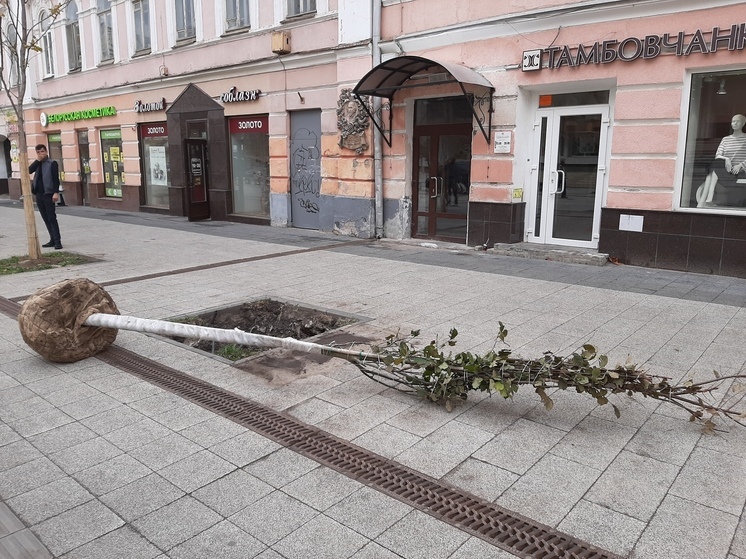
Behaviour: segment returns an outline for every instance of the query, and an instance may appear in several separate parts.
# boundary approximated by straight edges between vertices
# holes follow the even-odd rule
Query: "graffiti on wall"
[[[291,140],[291,189],[292,195],[300,207],[305,209],[309,213],[319,213],[319,208],[321,163],[320,140],[318,135],[305,128],[297,129]]]

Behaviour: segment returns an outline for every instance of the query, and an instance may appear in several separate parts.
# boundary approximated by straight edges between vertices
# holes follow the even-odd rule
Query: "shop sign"
[[[166,123],[158,123],[156,124],[144,124],[140,126],[141,137],[148,137],[167,136],[168,134],[167,127]]]
[[[725,50],[731,51],[742,50],[746,47],[746,23],[733,24],[729,29],[714,28],[710,31],[697,30],[691,34],[680,32],[676,34],[648,35],[643,38],[629,37],[622,40],[615,39],[597,42],[591,45],[563,46],[555,46],[523,52],[522,71],[536,71],[544,68],[557,69],[564,66],[573,67],[594,64],[606,64],[618,60],[629,62],[639,59],[653,59],[663,54],[674,54],[678,56],[688,56],[692,54],[707,54]]]
[[[234,86],[227,92],[220,94],[220,101],[223,102],[256,101],[262,92],[260,90],[238,91],[236,87]]]
[[[234,118],[230,119],[230,124],[229,126],[231,134],[258,133],[268,134],[268,118],[267,114],[262,116],[251,116]]]
[[[59,122],[64,122],[81,120],[114,116],[117,114],[116,108],[112,106],[104,107],[71,112],[51,114],[47,114],[43,112],[40,115],[40,121],[42,126]]]
[[[164,111],[166,107],[166,101],[164,97],[160,101],[156,102],[150,102],[146,103],[139,100],[135,101],[134,108],[135,113],[142,113],[158,111]]]

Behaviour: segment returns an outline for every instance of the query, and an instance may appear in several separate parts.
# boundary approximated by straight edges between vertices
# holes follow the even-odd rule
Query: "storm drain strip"
[[[434,517],[482,539],[519,557],[540,559],[621,559],[616,555],[505,509],[380,456],[297,420],[235,394],[116,346],[96,356],[108,364],[135,375],[229,419],[319,463],[397,499]]]
[[[337,243],[316,247],[299,249],[231,260],[201,265],[126,278],[101,282],[98,284],[104,287],[141,281],[199,271],[251,262],[290,256],[311,252],[319,251],[332,250],[336,248],[359,244],[367,243],[371,241],[364,239]],[[16,302],[26,300],[30,295],[24,295],[11,298],[10,300]]]
[[[544,559],[622,559],[616,555],[434,479],[262,405],[117,346],[112,346],[96,358],[127,372],[133,374],[231,420],[313,460],[509,552],[523,558]],[[0,296],[0,312],[16,320],[21,305]]]
[[[0,313],[1,313],[13,319],[17,319],[19,313],[21,308],[21,305],[9,299],[0,296]]]

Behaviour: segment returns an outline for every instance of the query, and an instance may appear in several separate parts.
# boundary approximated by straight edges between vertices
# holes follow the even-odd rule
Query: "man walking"
[[[44,144],[39,144],[35,147],[37,158],[29,167],[29,172],[34,174],[32,182],[32,192],[35,196],[38,209],[50,235],[50,241],[42,246],[46,248],[53,247],[57,250],[63,249],[56,213],[56,203],[59,198],[60,185],[59,170],[57,162],[49,159],[47,149]]]

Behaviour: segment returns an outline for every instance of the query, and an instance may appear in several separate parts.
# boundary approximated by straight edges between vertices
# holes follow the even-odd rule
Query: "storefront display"
[[[105,193],[106,197],[122,197],[122,186],[125,181],[122,153],[122,148],[121,129],[114,130],[101,130],[101,143]]]
[[[746,71],[693,74],[692,79],[682,192],[680,204],[682,208],[709,208],[715,210],[746,210],[746,115]]]
[[[145,191],[145,206],[168,207],[169,201],[168,195],[169,177],[170,173],[168,157],[168,135],[166,123],[148,123],[140,126],[140,143],[142,167],[142,181]]]
[[[259,217],[269,217],[269,209],[270,189],[268,115],[256,116],[231,118],[229,126],[230,130],[234,213]]]

